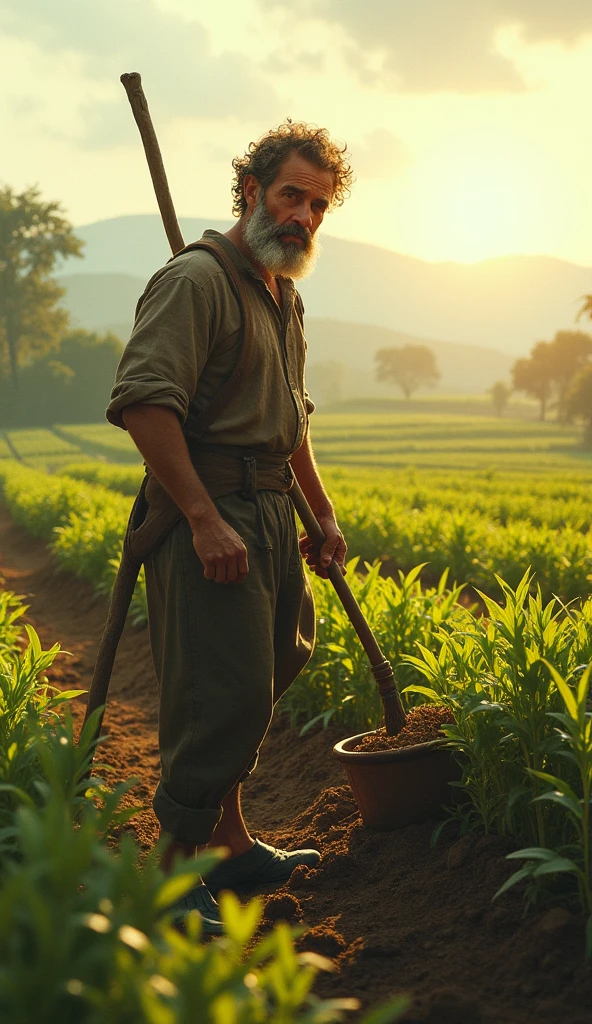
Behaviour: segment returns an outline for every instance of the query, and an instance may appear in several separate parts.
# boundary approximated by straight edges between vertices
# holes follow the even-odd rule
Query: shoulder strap
[[[244,282],[240,272],[222,245],[213,239],[196,241],[173,255],[172,260],[186,253],[198,250],[205,250],[215,258],[225,272],[238,304],[241,320],[241,331],[239,356],[232,373],[220,390],[192,424],[192,440],[199,440],[205,431],[218,417],[243,386],[249,375],[252,354],[253,326],[250,304]]]

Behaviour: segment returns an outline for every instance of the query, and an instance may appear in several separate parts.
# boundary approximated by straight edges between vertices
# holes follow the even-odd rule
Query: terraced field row
[[[563,468],[576,475],[592,471],[592,457],[580,449],[580,431],[573,427],[522,419],[507,420],[480,415],[390,414],[315,414],[311,419],[311,431],[316,454],[320,463],[360,467],[401,468],[412,466],[430,471],[446,469],[459,471],[486,469],[517,473],[554,473]],[[137,463],[141,461],[128,433],[105,423],[74,425],[56,425],[51,430],[11,431],[7,436],[20,458],[42,469],[44,459],[51,469],[69,451],[112,462]],[[5,441],[0,448],[0,458],[10,456],[10,450]]]

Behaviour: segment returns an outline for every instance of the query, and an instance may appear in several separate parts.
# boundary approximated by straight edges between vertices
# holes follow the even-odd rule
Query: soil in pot
[[[362,752],[397,749],[443,738],[442,725],[447,724],[454,724],[454,718],[449,708],[442,705],[421,705],[410,710],[407,714],[407,722],[403,729],[394,737],[387,734],[385,728],[362,737],[352,750]]]

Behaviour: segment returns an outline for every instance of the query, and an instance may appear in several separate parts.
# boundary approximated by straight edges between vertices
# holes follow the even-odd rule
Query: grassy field
[[[352,556],[359,556],[364,562],[386,561],[390,570],[408,571],[424,562],[423,582],[435,581],[448,567],[451,581],[471,584],[497,596],[496,573],[515,586],[530,567],[546,598],[555,593],[565,600],[582,598],[592,591],[592,458],[580,450],[574,428],[525,420],[502,420],[480,416],[338,415],[320,414],[312,419],[314,443],[327,489],[333,501]],[[10,442],[27,468],[46,470],[101,490],[101,505],[107,510],[106,494],[133,496],[144,472],[127,434],[106,424],[91,424],[44,431],[11,431]],[[106,559],[113,557],[127,513],[118,505],[111,528],[114,540]],[[76,549],[85,542],[76,524]],[[45,489],[36,480],[34,492]]]
[[[318,462],[354,466],[396,467],[409,466],[427,469],[451,469],[458,470],[487,468],[514,472],[553,471],[563,468],[576,471],[582,466],[592,471],[592,457],[580,452],[580,431],[574,427],[523,419],[514,420],[478,415],[338,413],[314,415],[311,419],[311,431]]]
[[[421,412],[418,401],[418,411],[390,413],[377,412],[315,413],[311,420],[311,431],[316,454],[320,464],[379,469],[414,467],[427,473],[453,471],[488,471],[512,474],[592,474],[592,454],[581,451],[581,430],[573,426],[522,418],[500,418],[478,414]],[[128,434],[106,423],[58,426],[50,430],[14,430],[7,435],[19,457],[28,464],[42,468],[45,460],[51,470],[69,452],[73,459],[79,456],[108,462],[139,463],[140,458]],[[0,437],[0,458],[10,457],[11,453],[5,439]],[[443,411],[448,406],[440,400]]]

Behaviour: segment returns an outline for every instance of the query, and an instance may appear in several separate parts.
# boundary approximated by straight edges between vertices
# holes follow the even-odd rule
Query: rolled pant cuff
[[[213,832],[221,817],[222,812],[221,808],[212,808],[200,809],[187,807],[176,802],[167,792],[161,782],[156,791],[153,801],[153,808],[163,830],[168,833],[177,841],[196,845],[206,845],[210,840]]]

